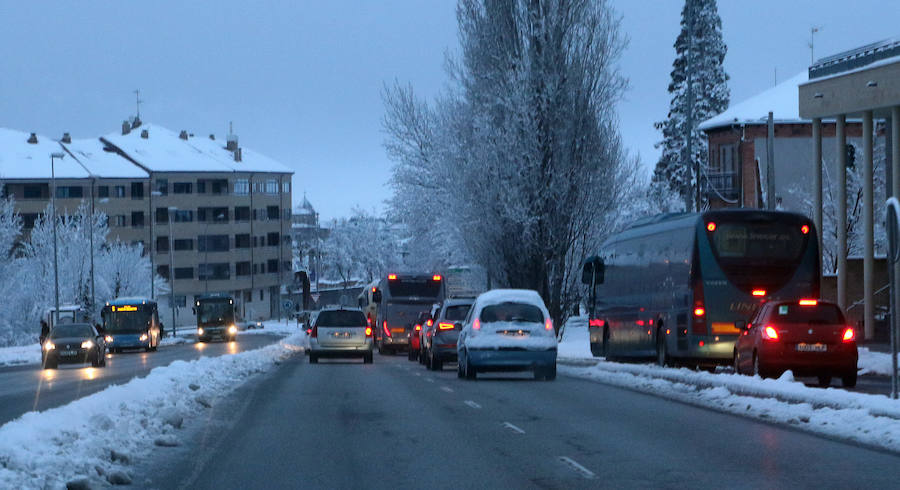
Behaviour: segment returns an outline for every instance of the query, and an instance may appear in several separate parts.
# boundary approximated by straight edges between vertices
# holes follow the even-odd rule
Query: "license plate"
[[[332,334],[335,337],[350,337],[350,333],[348,332],[336,332]]]
[[[509,330],[501,332],[505,335],[510,336],[515,336],[519,337],[524,336],[529,336],[531,332],[527,331],[523,331],[521,330],[515,331],[514,331]]]
[[[819,343],[814,344],[800,343],[796,346],[797,351],[804,352],[827,352],[827,345]]]
[[[63,356],[76,356],[78,353],[78,351],[74,350],[62,350],[64,351],[60,351],[60,355]]]
[[[403,333],[405,330],[402,328],[392,328],[391,331],[393,333]]]

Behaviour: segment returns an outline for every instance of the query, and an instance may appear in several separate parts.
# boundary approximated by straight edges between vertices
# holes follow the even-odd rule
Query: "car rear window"
[[[807,306],[796,304],[782,304],[774,307],[770,315],[770,321],[788,323],[815,324],[845,324],[844,317],[838,307],[832,304],[820,304],[813,306]]]
[[[486,306],[481,312],[480,319],[482,323],[499,322],[509,322],[513,321],[518,322],[539,323],[543,323],[544,319],[541,309],[536,306],[531,304],[508,302]]]
[[[318,316],[316,324],[318,326],[358,326],[363,327],[367,325],[367,321],[365,315],[359,311],[322,311]]]
[[[455,305],[453,306],[447,306],[445,313],[445,319],[451,321],[460,321],[464,320],[468,312],[472,305]]]

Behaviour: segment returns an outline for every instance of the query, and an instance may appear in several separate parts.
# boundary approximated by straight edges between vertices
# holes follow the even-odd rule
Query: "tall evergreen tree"
[[[655,124],[655,128],[662,131],[663,140],[655,146],[662,149],[662,155],[655,168],[653,182],[656,187],[665,185],[683,197],[687,211],[693,208],[697,166],[701,169],[700,184],[704,185],[703,175],[707,167],[708,159],[707,143],[697,128],[698,124],[726,110],[729,104],[730,94],[727,84],[728,76],[725,72],[723,64],[727,49],[722,37],[722,27],[715,0],[685,0],[681,22],[681,31],[674,45],[676,52],[668,91],[672,96],[668,118]],[[688,154],[688,134],[690,138],[690,158]]]

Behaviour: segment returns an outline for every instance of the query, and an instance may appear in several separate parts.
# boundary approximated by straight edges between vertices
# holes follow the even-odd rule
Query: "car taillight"
[[[694,308],[694,316],[699,317],[701,317],[705,315],[705,309],[701,306]]]
[[[455,329],[454,325],[455,324],[442,322],[438,324],[438,329],[441,330],[446,330]]]
[[[365,329],[365,336],[368,337],[372,337],[373,333],[373,329],[369,326],[368,325]]]
[[[397,279],[397,275],[395,274],[389,274],[388,277],[389,280],[395,280]]]
[[[769,325],[764,328],[762,334],[762,338],[766,340],[777,341],[779,338],[778,333],[774,327]]]
[[[426,322],[426,326],[430,327],[432,326],[434,322],[433,319],[428,319]]]
[[[422,324],[416,324],[415,327],[415,331],[421,331],[422,326],[420,325]]]
[[[310,337],[314,338],[317,338],[317,326],[314,326],[312,329],[310,336]]]
[[[388,330],[388,325],[387,321],[384,321],[383,324],[383,329],[384,333],[387,337],[391,337],[392,336],[389,329]]]
[[[553,330],[553,326],[552,321],[550,318],[547,318],[544,324],[545,330]]]
[[[855,340],[855,333],[853,329],[854,328],[848,327],[844,330],[842,337],[842,341],[845,342],[850,342]]]
[[[481,319],[475,318],[473,322],[472,327],[475,330],[480,330],[481,327],[480,320]]]
[[[440,275],[433,275],[432,281],[440,281],[442,280],[442,276]]]
[[[600,319],[590,319],[589,322],[589,326],[592,327],[604,327],[605,323],[604,320]]]

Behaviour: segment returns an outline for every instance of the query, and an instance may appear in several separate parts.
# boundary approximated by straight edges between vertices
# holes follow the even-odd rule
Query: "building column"
[[[896,106],[892,108],[891,138],[892,158],[892,196],[900,199],[900,106]]]
[[[873,111],[865,111],[863,115],[863,148],[864,180],[863,184],[864,238],[864,325],[865,339],[869,340],[874,337],[874,217],[873,182]]]
[[[813,218],[818,239],[818,255],[821,275],[823,249],[822,236],[824,235],[823,224],[823,215],[822,150],[822,145],[821,118],[814,118],[812,122],[813,151],[814,197]]]
[[[847,305],[847,216],[846,202],[847,198],[846,185],[846,166],[847,162],[846,143],[846,115],[841,114],[836,118],[837,192],[837,242],[835,252],[837,256],[837,301],[839,306],[846,311]]]

